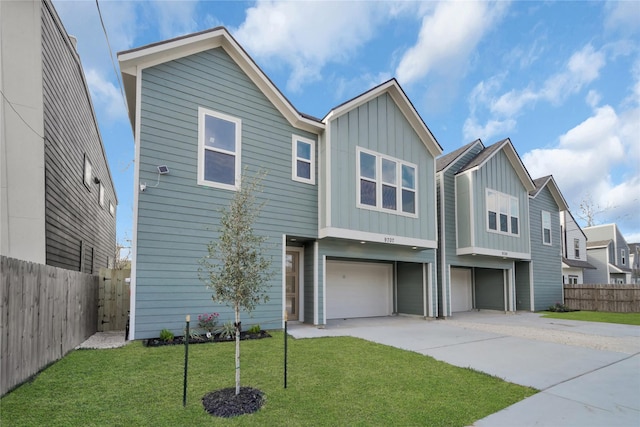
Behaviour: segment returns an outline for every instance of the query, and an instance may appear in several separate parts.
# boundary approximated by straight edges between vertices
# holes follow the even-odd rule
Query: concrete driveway
[[[507,315],[493,312],[456,313],[450,320],[426,320],[405,316],[330,321],[325,329],[302,324],[289,325],[288,331],[295,339],[328,336],[351,336],[420,353],[456,366],[469,367],[502,378],[507,381],[536,388],[542,392],[476,422],[474,426],[640,426],[640,327],[635,326],[547,319],[536,313],[520,313]]]

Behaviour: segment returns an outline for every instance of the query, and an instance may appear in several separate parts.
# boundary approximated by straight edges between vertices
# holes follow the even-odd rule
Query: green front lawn
[[[620,313],[606,312],[584,311],[575,311],[573,312],[545,312],[544,317],[571,320],[588,321],[597,322],[612,323],[634,325],[640,325],[640,313]]]
[[[0,426],[116,426],[294,425],[332,426],[339,425],[397,425],[464,426],[534,394],[537,390],[512,384],[473,370],[454,367],[419,354],[348,337],[289,340],[288,389],[283,389],[283,332],[273,332],[273,338],[241,342],[242,385],[260,389],[266,394],[266,403],[258,413],[230,419],[215,418],[207,414],[202,407],[201,398],[210,391],[234,386],[234,345],[230,343],[190,345],[187,408],[182,408],[184,350],[182,346],[146,348],[136,341],[121,349],[101,350],[76,350],[39,374],[33,382],[24,384],[0,400]]]

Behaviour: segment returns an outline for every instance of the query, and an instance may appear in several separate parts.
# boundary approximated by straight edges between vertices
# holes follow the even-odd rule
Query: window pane
[[[210,150],[205,149],[205,166],[204,180],[233,185],[235,184],[235,156]]]
[[[497,216],[496,212],[491,212],[490,210],[489,215],[489,229],[493,230],[497,230]]]
[[[302,141],[297,141],[297,157],[302,159],[311,160],[311,145]]]
[[[490,211],[497,212],[496,200],[496,194],[492,191],[488,191],[487,194],[487,210]]]
[[[376,206],[376,183],[371,181],[361,180],[361,204],[363,204],[372,206]]]
[[[235,152],[235,123],[215,117],[209,115],[205,115],[205,146],[213,147],[229,151]]]
[[[415,191],[405,190],[403,188],[402,193],[402,208],[403,212],[410,213],[415,213]]]
[[[511,198],[511,202],[510,206],[511,210],[510,212],[512,217],[519,217],[519,206],[518,199],[514,198]]]
[[[397,204],[396,199],[397,193],[395,187],[386,185],[382,185],[383,197],[383,207],[387,209],[391,209],[395,210],[397,209],[396,204]]]
[[[517,234],[519,233],[518,226],[518,218],[516,217],[511,217],[511,233],[513,234]]]
[[[508,214],[509,210],[509,197],[505,195],[500,195],[499,199],[500,207],[499,205],[499,210],[501,214]]]
[[[546,228],[544,230],[544,243],[551,243],[551,230]]]
[[[508,232],[508,219],[507,215],[503,214],[500,214],[500,231],[504,232]]]
[[[396,185],[396,162],[391,161],[386,159],[382,159],[382,175],[383,183],[391,184]]]
[[[372,179],[376,179],[376,157],[367,153],[361,152],[360,155],[360,176]]]
[[[308,179],[312,178],[311,177],[311,164],[308,162],[300,160],[297,160],[297,170],[296,172],[298,177]]]
[[[411,189],[415,189],[415,169],[412,167],[404,165],[402,165],[402,186],[405,188]]]

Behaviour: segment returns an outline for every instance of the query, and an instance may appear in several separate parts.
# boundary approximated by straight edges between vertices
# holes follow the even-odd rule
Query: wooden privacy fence
[[[564,284],[564,302],[570,309],[609,312],[640,312],[640,285],[636,284]]]
[[[99,332],[125,330],[128,315],[130,298],[130,289],[129,284],[126,279],[130,278],[131,269],[123,270],[103,269],[100,269],[100,278],[98,308],[98,323],[97,327]]]
[[[61,358],[96,332],[97,321],[98,277],[82,273],[10,258],[2,256],[0,260],[1,281],[0,286],[1,309],[0,340],[0,395],[3,395],[30,377],[49,364]]]

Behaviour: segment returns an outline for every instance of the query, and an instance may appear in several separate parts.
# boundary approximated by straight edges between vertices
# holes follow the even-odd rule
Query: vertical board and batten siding
[[[474,216],[474,239],[476,247],[486,248],[496,250],[523,253],[530,253],[529,217],[528,206],[528,193],[502,149],[493,155],[482,167],[477,170],[474,174],[471,191],[474,196],[474,210],[469,214]],[[519,205],[519,236],[506,235],[487,231],[486,188],[492,189],[517,198]]]
[[[331,227],[428,240],[436,240],[434,178],[434,159],[390,96],[385,93],[364,104],[330,121],[331,152],[325,155],[330,155],[331,171]],[[359,183],[357,167],[356,147],[360,147],[416,165],[417,202],[416,206],[418,217],[416,218],[357,207],[357,187]]]
[[[3,395],[50,364],[60,359],[96,332],[99,277],[40,264],[33,263],[2,256],[0,260],[0,312],[2,317],[0,323],[0,395]]]
[[[254,176],[259,169],[268,172],[262,183],[263,191],[256,194],[257,203],[266,202],[254,226],[256,233],[268,237],[266,256],[272,259],[272,276],[268,287],[269,303],[259,305],[252,317],[242,314],[244,327],[258,323],[264,328],[280,328],[282,316],[282,234],[288,234],[315,239],[317,235],[317,187],[292,180],[292,134],[316,140],[318,136],[294,128],[289,123],[241,70],[222,48],[216,48],[146,69],[142,73],[140,155],[140,182],[156,185],[158,165],[167,165],[171,173],[161,177],[158,187],[149,189],[139,194],[138,213],[135,338],[155,338],[164,327],[181,333],[184,323],[184,316],[216,311],[223,322],[232,318],[232,309],[211,303],[211,292],[198,277],[198,262],[207,252],[207,243],[216,238],[220,215],[219,208],[227,207],[235,192],[197,185],[198,133],[198,106],[241,119],[241,168],[248,168],[248,177]]]
[[[585,284],[602,284],[610,282],[608,271],[608,252],[607,248],[597,248],[588,250],[588,261],[595,269],[583,269],[583,280]],[[608,246],[612,246],[612,242],[611,244]]]
[[[101,267],[107,267],[107,257],[114,257],[116,237],[115,230],[115,217],[109,213],[109,200],[116,206],[116,196],[87,87],[84,80],[80,61],[58,17],[49,2],[42,2],[42,27],[43,95],[45,151],[45,202],[46,264],[76,271],[83,265],[83,272],[94,273]],[[89,157],[92,167],[92,177],[97,177],[104,186],[104,208],[99,203],[99,185],[92,181],[89,190],[83,183],[85,154]],[[85,263],[80,262],[84,252]]]
[[[529,199],[530,211],[531,251],[534,294],[534,310],[543,310],[554,304],[562,301],[562,294],[563,290],[562,279],[561,240],[559,209],[549,189],[546,187],[538,192],[537,197]],[[542,211],[550,212],[551,224],[551,245],[543,244],[542,227]]]

